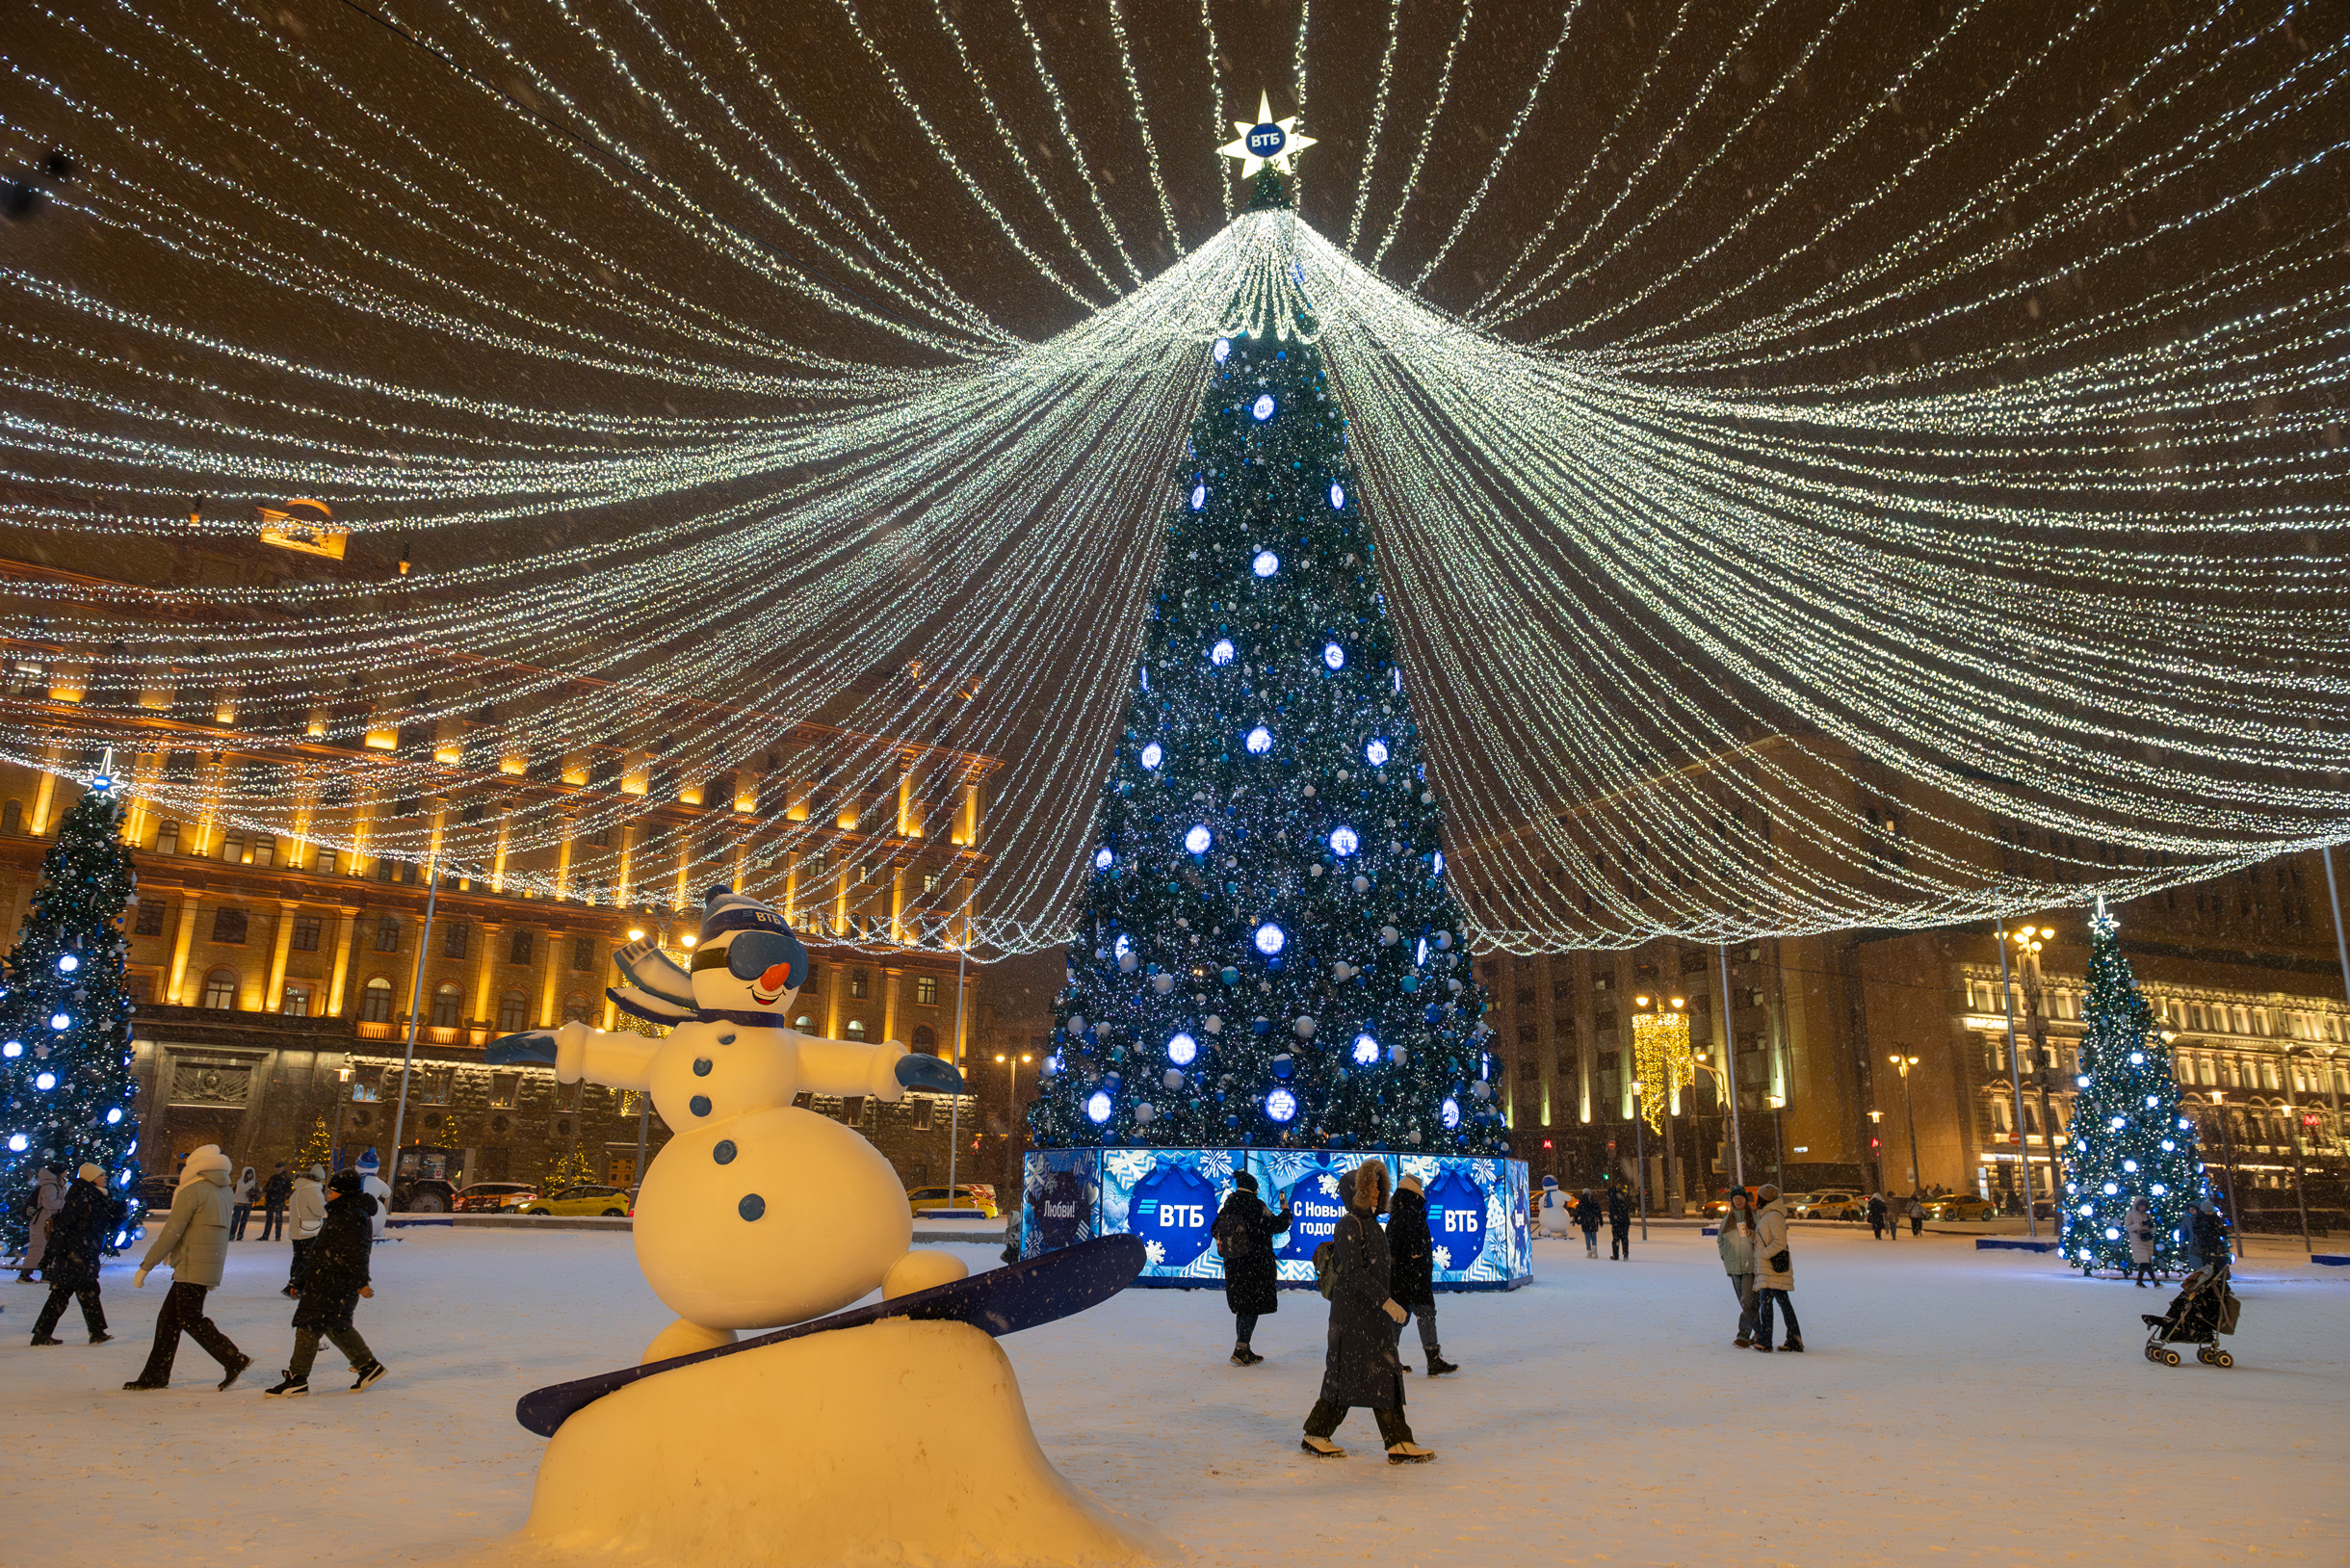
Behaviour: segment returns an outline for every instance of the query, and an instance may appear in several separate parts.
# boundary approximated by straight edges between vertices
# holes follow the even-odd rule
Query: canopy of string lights
[[[85,778],[104,745],[151,809],[463,871],[613,833],[680,789],[707,815],[692,851],[767,889],[800,856],[879,866],[952,820],[972,923],[924,926],[910,939],[1022,952],[1064,937],[1157,576],[1186,435],[1219,335],[1314,333],[1341,402],[1475,940],[1518,951],[1955,919],[2163,885],[2342,836],[2349,746],[2341,343],[2350,290],[2349,42],[2285,6],[2216,3],[2191,18],[1996,3],[1888,9],[1847,0],[1486,12],[1437,0],[1370,10],[834,3],[753,18],[711,0],[263,8],[61,0],[16,22],[0,153],[24,159],[32,211],[0,229],[0,514],[11,536],[0,628],[19,673],[0,704],[0,752]],[[1249,212],[1220,145],[1249,128],[1259,90],[1314,148],[1294,162],[1295,208]],[[333,567],[238,582],[161,565],[266,530]],[[627,875],[564,860],[562,897],[629,901]]]

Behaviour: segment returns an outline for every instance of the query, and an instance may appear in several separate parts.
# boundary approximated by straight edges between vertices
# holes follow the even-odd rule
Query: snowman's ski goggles
[[[736,932],[726,944],[707,944],[693,953],[690,965],[693,972],[724,967],[734,979],[755,980],[776,965],[789,965],[788,988],[798,989],[805,981],[809,958],[803,946],[790,933],[752,929]]]

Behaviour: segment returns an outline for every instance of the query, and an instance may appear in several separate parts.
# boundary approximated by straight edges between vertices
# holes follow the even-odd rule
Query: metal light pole
[[[411,999],[400,1094],[391,1143],[391,1173],[386,1185],[396,1200],[405,1108],[420,1020],[418,1015],[424,966],[429,954],[437,896],[437,863],[435,859],[428,862],[428,906],[419,941],[412,981]]]
[[[970,899],[967,895],[964,924],[958,947],[955,1032],[951,1061],[959,1077],[965,1023],[967,953],[970,936]],[[959,1107],[962,1094],[960,1084],[951,1101],[950,1160],[947,1204],[951,1211],[959,1207],[956,1183],[957,1163],[959,1153]]]
[[[1736,1181],[1740,1188],[1744,1187],[1742,1141],[1739,1118],[1736,1044],[1731,1016],[1732,1001],[1726,942],[1718,950],[1723,992],[1721,1017],[1725,1069],[1723,1076],[1728,1091]],[[2350,960],[2346,960],[2345,974],[2350,977]]]
[[[2224,1090],[2214,1088],[2207,1091],[2217,1111],[2221,1129],[2232,1228],[2235,1232],[2237,1256],[2240,1262],[2245,1256],[2243,1211],[2237,1197],[2237,1181],[2232,1133],[2224,1102]]]
[[[1019,1190],[1022,1187],[1014,1165],[1017,1138],[1016,1133],[1012,1131],[1018,1124],[1017,1091],[1016,1086],[1018,1066],[1032,1059],[1031,1055],[1022,1054],[1015,1058],[1007,1053],[998,1053],[994,1060],[1007,1065],[1007,1119],[1005,1175],[1006,1190]]]
[[[2052,928],[2026,926],[2018,939],[2019,958],[2024,972],[2026,1017],[2035,1054],[2035,1082],[2039,1094],[2043,1139],[2048,1152],[2050,1198],[2053,1207],[2056,1189],[2061,1183],[2061,1170],[2056,1146],[2057,1131],[2049,1093],[2050,1080],[2056,1069],[2051,1064],[2052,1052],[2048,1042],[2048,1023],[2044,1000],[2044,975],[2039,957],[2045,941],[2056,934]]]
[[[1918,1189],[1920,1174],[1915,1124],[1914,1104],[1907,1083],[1910,1071],[1919,1060],[1919,1057],[1895,1054],[1889,1058],[1899,1072],[1903,1088],[1910,1150],[1910,1180],[1914,1195]]]
[[[2000,959],[2002,980],[2001,992],[2014,1091],[2015,1131],[2028,1237],[2037,1240],[2036,1212],[2030,1177],[2029,1150],[2022,1126],[2023,1089],[2015,1025],[2013,992],[2007,956],[2009,934],[2002,923],[1994,925]]]
[[[1867,1113],[1872,1129],[1872,1141],[1877,1169],[1876,1191],[1889,1193],[1890,1189],[1886,1184],[1884,1158],[1882,1151],[1881,1129],[1882,1110],[1872,1108]]]
[[[1634,1114],[1636,1184],[1638,1193],[1641,1236],[1644,1242],[1648,1240],[1647,1219],[1647,1199],[1645,1183],[1644,1116],[1641,1081],[1635,1080],[1632,1083]]]
[[[1775,1181],[1784,1193],[1786,1179],[1784,1165],[1785,1147],[1784,1142],[1783,1112],[1786,1101],[1784,1096],[1773,1095],[1768,1097],[1774,1125],[1775,1161],[1773,1169]]]
[[[2304,1193],[2304,1162],[2301,1112],[2296,1099],[2297,1091],[2294,1082],[2295,1058],[2308,1055],[2305,1047],[2291,1046],[2286,1048],[2285,1064],[2282,1076],[2286,1103],[2288,1131],[2294,1159],[2294,1186],[2296,1204],[2305,1251],[2311,1250],[2307,1208]]]

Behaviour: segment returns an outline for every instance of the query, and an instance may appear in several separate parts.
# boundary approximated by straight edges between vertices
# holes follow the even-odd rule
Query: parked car
[[[496,1213],[517,1208],[522,1204],[539,1196],[538,1189],[529,1184],[503,1182],[476,1182],[457,1190],[453,1199],[454,1213]]]
[[[1938,1220],[1973,1221],[1992,1219],[1999,1212],[1995,1204],[1972,1194],[1948,1194],[1941,1197],[1922,1200],[1928,1217]]]
[[[550,1196],[534,1196],[519,1205],[516,1212],[526,1215],[543,1216],[591,1216],[623,1217],[633,1213],[633,1200],[626,1189],[609,1185],[583,1185],[562,1189]]]
[[[1866,1219],[1867,1212],[1867,1197],[1864,1195],[1830,1190],[1810,1194],[1802,1206],[1791,1211],[1795,1217],[1850,1221]]]
[[[1727,1191],[1703,1203],[1698,1212],[1701,1217],[1708,1219],[1719,1219],[1729,1212],[1729,1195]],[[1755,1189],[1747,1187],[1746,1191],[1751,1205],[1755,1199]]]
[[[987,1218],[1001,1217],[995,1189],[991,1184],[959,1184],[952,1189],[943,1185],[909,1189],[908,1196],[912,1211],[916,1215],[946,1209],[978,1210]]]

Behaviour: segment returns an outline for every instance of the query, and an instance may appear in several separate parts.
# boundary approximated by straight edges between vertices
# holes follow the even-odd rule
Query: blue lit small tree
[[[137,885],[129,852],[120,840],[122,803],[111,789],[92,789],[65,812],[41,868],[41,881],[9,958],[5,993],[0,995],[0,1229],[11,1250],[23,1246],[27,1233],[25,1199],[42,1165],[57,1163],[69,1175],[84,1162],[105,1169],[111,1193],[125,1199],[133,1225],[141,1205],[129,1178],[137,1142],[136,1093],[130,1040],[131,999],[123,982],[126,951],[120,920]]]
[[[2117,921],[2101,902],[2089,925],[2093,938],[2077,1084],[2067,1151],[2062,1256],[2089,1273],[2099,1267],[2130,1267],[2127,1218],[2132,1200],[2143,1197],[2155,1221],[2155,1261],[2167,1269],[2182,1267],[2190,1205],[2203,1193],[2204,1176],[2193,1122],[2182,1113],[2168,1051],[2161,1041],[2156,1021],[2120,950]]]

